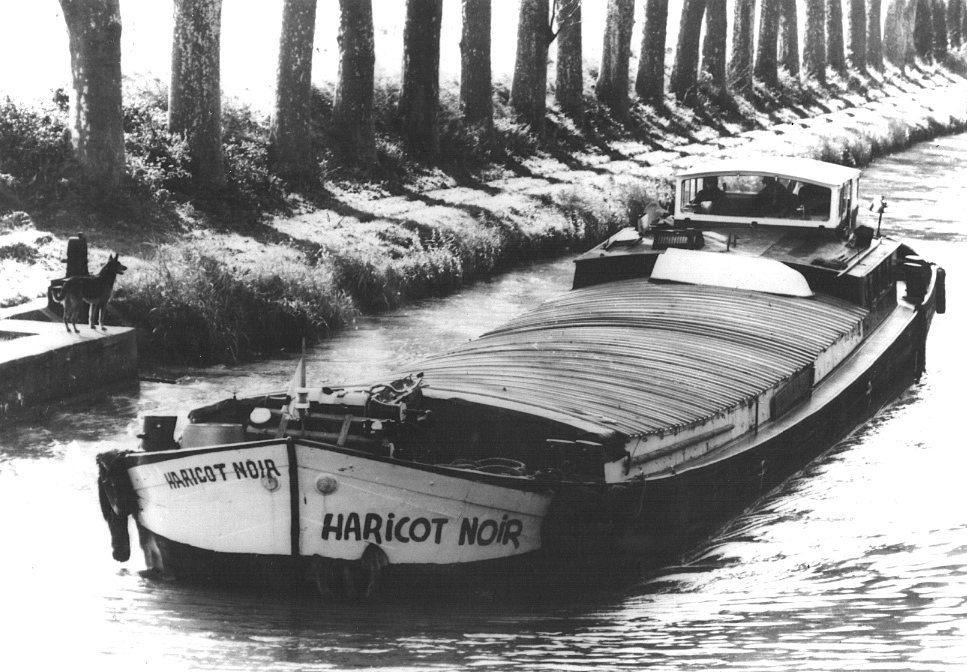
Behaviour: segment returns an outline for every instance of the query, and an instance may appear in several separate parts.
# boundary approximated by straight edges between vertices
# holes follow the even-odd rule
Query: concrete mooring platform
[[[136,382],[138,375],[138,361],[136,331],[128,327],[107,326],[107,331],[93,330],[86,324],[78,324],[79,333],[67,332],[62,321],[51,321],[46,299],[41,299],[22,306],[0,311],[0,428],[4,421],[68,398]]]

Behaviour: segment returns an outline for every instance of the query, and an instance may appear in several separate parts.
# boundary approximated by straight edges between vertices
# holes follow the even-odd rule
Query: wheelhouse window
[[[850,214],[851,208],[851,202],[852,192],[850,183],[847,183],[840,188],[840,201],[838,217],[838,221],[841,221]]]
[[[680,191],[680,208],[682,212],[733,217],[826,221],[830,219],[832,191],[828,186],[765,174],[754,175],[719,175],[691,178],[683,180]],[[846,199],[839,207],[849,207],[849,189],[845,189]]]

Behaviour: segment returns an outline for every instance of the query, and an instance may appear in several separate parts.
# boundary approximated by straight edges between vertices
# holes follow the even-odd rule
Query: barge
[[[427,577],[518,578],[617,576],[619,567],[660,565],[735,515],[869,419],[922,374],[930,320],[945,309],[944,270],[921,258],[906,244],[880,233],[883,202],[860,214],[859,170],[805,159],[760,158],[718,162],[678,174],[673,212],[664,217],[653,209],[638,227],[622,230],[576,260],[573,290],[464,345],[376,381],[350,385],[306,385],[304,361],[289,387],[194,409],[179,441],[173,440],[174,418],[148,418],[141,449],[99,455],[101,504],[118,560],[128,558],[127,518],[134,517],[148,567],[185,580],[316,586],[325,593],[368,596],[384,583],[400,586]]]

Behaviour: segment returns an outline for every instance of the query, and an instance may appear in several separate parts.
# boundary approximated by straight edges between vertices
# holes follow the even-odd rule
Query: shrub
[[[444,162],[460,165],[467,163],[480,163],[488,158],[487,138],[480,128],[468,126],[464,123],[460,104],[458,88],[454,84],[453,88],[440,89],[440,152]]]
[[[268,152],[268,142],[264,139],[235,139],[227,140],[224,146],[224,154],[226,173],[235,204],[256,213],[265,212],[280,212],[286,209],[285,192],[282,180],[269,171]]]
[[[332,272],[322,264],[308,264],[304,255],[276,246],[262,246],[252,255],[234,255],[216,241],[160,246],[150,262],[131,270],[119,290],[116,306],[138,328],[144,351],[164,359],[202,364],[238,361],[259,353],[297,346],[303,337],[312,342],[354,319],[356,311],[347,294],[335,288]]]
[[[374,84],[374,116],[376,135],[391,135],[398,136],[399,130],[397,115],[400,93],[400,81],[394,78],[389,78],[384,75],[377,75]]]
[[[223,105],[223,153],[228,189],[221,195],[198,191],[192,180],[190,159],[186,143],[182,138],[167,131],[167,97],[164,85],[149,83],[138,88],[132,88],[123,108],[126,150],[130,172],[136,183],[153,195],[168,192],[179,194],[182,200],[197,199],[199,204],[219,210],[246,210],[257,216],[262,213],[279,212],[286,208],[285,193],[281,180],[270,173],[268,163],[268,120],[252,111],[249,106],[227,99]]]
[[[192,179],[187,145],[184,140],[167,132],[166,113],[159,108],[124,107],[125,147],[130,173],[135,182],[153,194],[162,189],[172,192],[186,194],[191,192]]]
[[[511,117],[495,117],[494,124],[498,144],[507,155],[522,158],[533,156],[537,151],[540,145],[539,141],[531,132],[528,126]]]
[[[32,263],[38,258],[39,254],[36,248],[19,241],[6,245],[0,245],[0,260],[9,259],[23,263]]]
[[[0,104],[0,173],[6,173],[14,177],[19,185],[25,185],[23,196],[29,200],[41,200],[52,191],[56,194],[62,181],[74,172],[76,165],[73,159],[66,110],[54,104],[38,107],[28,107],[17,103],[6,97]]]
[[[435,244],[424,245],[415,233],[395,228],[377,234],[387,245],[363,244],[332,253],[327,251],[320,254],[320,259],[331,259],[338,285],[364,310],[384,310],[398,307],[405,300],[412,300],[443,293],[463,282],[463,266],[450,246],[440,241]]]
[[[588,187],[576,186],[558,193],[555,198],[557,206],[568,215],[574,229],[575,243],[581,244],[596,243],[623,227],[635,225],[649,203],[670,198],[671,194],[671,185],[639,180],[628,180],[620,182],[612,182],[605,193]]]
[[[167,125],[167,87],[158,80],[132,82],[128,79],[125,83],[124,103],[122,108],[126,155],[129,171],[136,184],[146,189],[149,194],[156,194],[162,189],[172,192],[185,194],[191,191],[190,161],[186,144],[183,139],[169,133]]]

